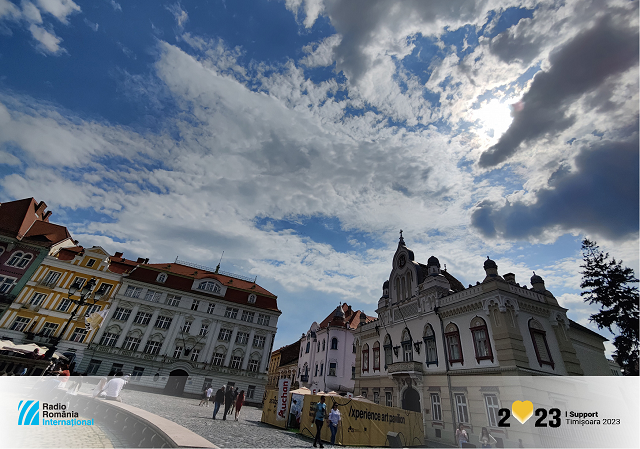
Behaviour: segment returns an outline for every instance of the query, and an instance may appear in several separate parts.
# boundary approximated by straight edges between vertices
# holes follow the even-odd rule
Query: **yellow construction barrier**
[[[285,428],[287,421],[286,419],[278,419],[277,413],[278,405],[278,398],[279,394],[278,390],[267,390],[263,408],[263,411],[261,421],[265,423],[273,425],[278,427]]]

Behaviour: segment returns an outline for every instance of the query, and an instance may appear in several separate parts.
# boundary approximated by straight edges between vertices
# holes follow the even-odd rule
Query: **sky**
[[[52,221],[66,226],[85,248],[98,244],[110,252],[122,251],[129,260],[144,256],[154,263],[182,260],[215,267],[222,258],[221,269],[251,277],[277,296],[281,313],[274,348],[291,343],[343,301],[373,316],[391,269],[400,231],[421,264],[434,254],[464,286],[484,279],[483,262],[488,255],[498,263],[499,273],[515,272],[517,282],[527,285],[535,269],[572,319],[597,331],[588,317],[598,310],[580,299],[581,240],[587,236],[638,273],[639,161],[638,1],[494,1],[260,0],[252,1],[0,0],[0,202],[33,197],[48,204]]]

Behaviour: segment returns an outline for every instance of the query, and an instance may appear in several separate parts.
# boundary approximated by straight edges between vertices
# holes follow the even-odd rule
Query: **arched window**
[[[490,359],[489,360],[493,361],[493,356],[486,322],[481,318],[476,316],[471,323],[470,330],[472,334],[477,361]]]
[[[333,350],[337,350],[338,348],[338,339],[334,337],[331,341],[331,349]]]
[[[19,251],[14,253],[6,263],[6,265],[11,266],[16,266],[18,263],[22,258],[24,254],[24,253]]]
[[[24,254],[24,255],[17,263],[17,268],[25,268],[29,262],[30,262],[33,257],[31,254]]]
[[[413,344],[411,336],[409,331],[406,327],[402,334],[402,339],[401,343],[403,352],[403,361],[413,361]]]
[[[376,341],[373,346],[373,371],[379,371],[380,369],[380,342]]]
[[[157,277],[157,282],[162,283],[164,283],[167,279],[168,277],[166,273],[159,273]]]
[[[325,351],[326,347],[324,338],[322,341],[322,351]]]
[[[424,329],[423,338],[425,345],[425,349],[426,363],[427,367],[432,364],[438,365],[438,361],[435,334],[433,328],[430,324],[427,324]]]
[[[459,362],[463,364],[463,357],[461,345],[460,340],[460,336],[458,328],[454,323],[449,323],[445,329],[445,336],[448,354],[450,363],[454,363]]]
[[[541,324],[533,318],[529,320],[529,330],[538,362],[540,366],[545,365],[549,365],[554,369],[555,367],[547,341],[546,336],[546,332]]]
[[[363,345],[362,354],[362,372],[368,372],[369,370],[369,349],[368,344]]]
[[[206,282],[202,282],[198,285],[198,289],[215,293],[220,293],[221,290],[219,285],[217,283],[210,281],[204,281]]]
[[[319,354],[320,350],[321,344],[318,340],[317,347],[317,351]]]
[[[383,345],[385,356],[385,369],[387,369],[389,365],[393,364],[392,345],[391,339],[388,333],[385,337],[384,342],[384,347]]]
[[[310,342],[307,342],[306,346],[305,353],[309,353],[310,347]]]

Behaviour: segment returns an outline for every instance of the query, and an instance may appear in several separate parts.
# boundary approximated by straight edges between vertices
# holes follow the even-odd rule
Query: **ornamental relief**
[[[450,317],[476,311],[483,309],[483,304],[480,301],[473,303],[451,309],[447,311],[440,314],[442,318]]]
[[[541,307],[523,300],[519,300],[518,303],[521,310],[525,311],[544,317],[550,317],[550,311],[544,307]]]
[[[133,308],[135,305],[133,303],[126,301],[121,301],[118,303],[118,307],[131,308]]]
[[[266,336],[268,334],[267,331],[260,329],[259,329],[255,331],[255,335]]]

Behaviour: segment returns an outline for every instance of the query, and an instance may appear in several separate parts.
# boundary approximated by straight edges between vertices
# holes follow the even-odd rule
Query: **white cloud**
[[[43,53],[47,53],[56,54],[62,51],[59,45],[62,39],[58,37],[54,34],[35,24],[31,24],[29,27],[29,31],[30,31],[34,39],[39,43],[38,47]]]
[[[179,2],[172,5],[167,6],[166,8],[174,17],[177,23],[179,28],[182,29],[184,25],[188,20],[188,13],[184,10]]]
[[[314,45],[310,44],[302,48],[308,54],[299,62],[309,67],[323,67],[332,65],[334,62],[333,51],[336,46],[340,43],[341,39],[340,35],[334,34],[324,39],[320,42]]]
[[[68,17],[73,14],[81,11],[81,8],[71,0],[36,0],[40,9],[54,16],[61,22],[68,25]]]

